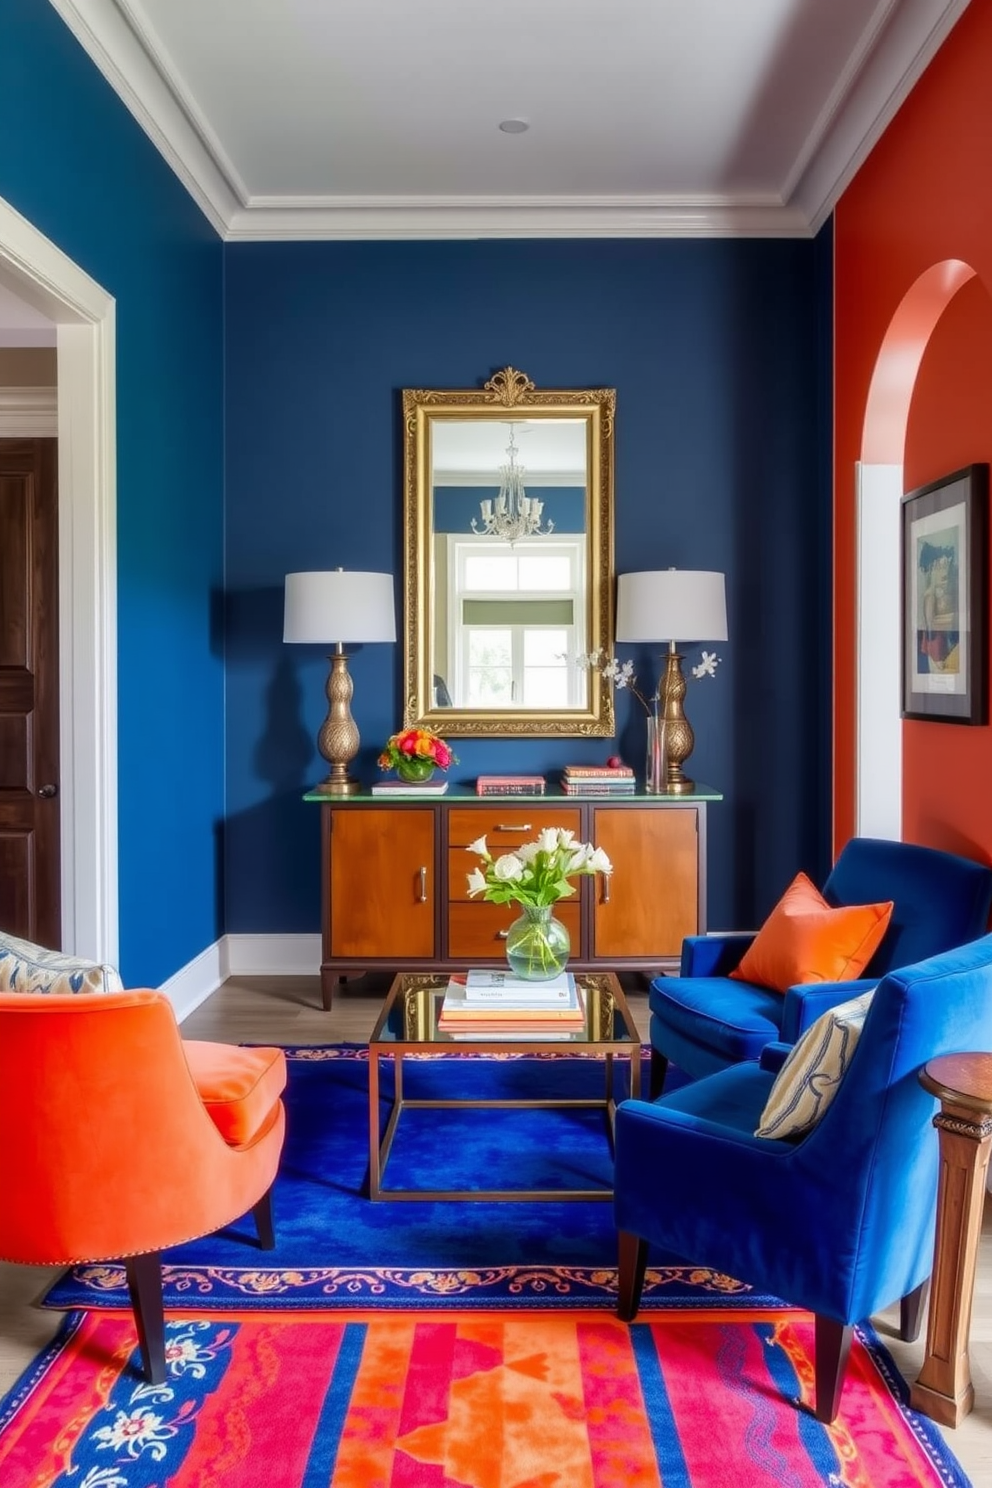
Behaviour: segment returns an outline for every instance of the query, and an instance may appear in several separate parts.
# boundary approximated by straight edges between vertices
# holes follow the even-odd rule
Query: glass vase
[[[397,774],[401,780],[407,783],[424,783],[432,778],[435,768],[434,763],[428,758],[421,756],[400,757],[396,767]]]
[[[647,746],[645,776],[645,794],[665,794],[667,787],[667,757],[665,720],[660,716],[656,700],[653,712],[647,716]]]
[[[552,906],[537,906],[523,905],[520,917],[511,924],[507,933],[506,950],[507,961],[513,975],[522,979],[535,981],[548,980],[558,975],[565,969],[570,953],[570,937],[566,926],[553,915]]]

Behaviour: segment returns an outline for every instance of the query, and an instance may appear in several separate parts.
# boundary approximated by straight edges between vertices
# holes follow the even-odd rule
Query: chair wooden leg
[[[162,1383],[166,1378],[161,1262],[159,1252],[153,1252],[127,1257],[125,1264],[127,1283],[147,1379],[154,1384]]]
[[[649,1099],[654,1100],[661,1095],[669,1061],[662,1053],[652,1046],[650,1062],[649,1089]]]
[[[928,1278],[913,1291],[902,1298],[900,1302],[900,1339],[906,1342],[915,1342],[919,1335],[924,1311],[929,1291],[930,1282]]]
[[[815,1357],[814,1374],[816,1419],[829,1425],[837,1415],[848,1357],[853,1336],[853,1325],[844,1325],[831,1318],[817,1314],[815,1318]]]
[[[272,1250],[275,1246],[275,1240],[272,1207],[272,1192],[271,1187],[255,1205],[252,1211],[256,1226],[260,1247],[264,1250]]]
[[[619,1263],[617,1316],[624,1321],[631,1321],[638,1311],[646,1269],[647,1251],[647,1240],[632,1233],[620,1231],[618,1235]]]

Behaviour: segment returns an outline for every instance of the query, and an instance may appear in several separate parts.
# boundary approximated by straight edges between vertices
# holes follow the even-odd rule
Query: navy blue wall
[[[698,740],[688,773],[725,791],[726,801],[710,809],[710,924],[753,925],[801,866],[819,877],[829,858],[829,608],[828,340],[829,250],[821,241],[586,241],[234,244],[226,248],[228,694],[226,928],[230,931],[315,931],[319,925],[318,811],[299,797],[325,770],[312,742],[325,712],[326,663],[318,649],[282,645],[283,575],[295,569],[342,567],[397,574],[397,615],[401,622],[402,387],[472,387],[510,363],[543,387],[616,387],[616,571],[667,567],[723,569],[727,576],[730,636],[715,680],[690,681],[686,707]],[[380,744],[402,719],[402,664],[398,646],[359,647],[352,663],[355,717],[363,736],[358,772],[371,780]],[[564,762],[604,758],[609,741],[458,739],[456,779],[495,769],[556,771]],[[619,694],[618,737],[623,754],[641,765],[644,717]],[[657,677],[658,660],[645,649],[636,658],[642,686]]]
[[[157,984],[213,942],[222,931],[219,830],[223,815],[223,491],[222,244],[165,162],[49,6],[36,0],[3,0],[0,51],[0,194],[113,295],[117,304],[119,743],[121,970],[130,985]]]

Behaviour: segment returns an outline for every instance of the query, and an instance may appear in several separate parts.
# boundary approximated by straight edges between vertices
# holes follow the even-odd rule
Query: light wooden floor
[[[298,1045],[367,1040],[389,978],[366,978],[337,995],[331,1013],[322,1012],[317,978],[243,978],[230,980],[183,1024],[184,1035],[195,1038]],[[992,1199],[987,1204],[974,1301],[970,1352],[977,1407],[959,1428],[944,1432],[949,1445],[977,1488],[992,1488]],[[56,1272],[0,1263],[0,1394],[4,1393],[56,1330],[60,1314],[36,1306]],[[921,1366],[925,1328],[917,1345],[904,1345],[895,1335],[894,1311],[873,1320],[905,1377],[911,1381]],[[648,1017],[644,985],[636,978],[627,993],[639,1027],[646,1038]]]

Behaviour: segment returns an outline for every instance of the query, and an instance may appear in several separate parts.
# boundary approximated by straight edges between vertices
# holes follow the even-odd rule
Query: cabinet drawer
[[[569,829],[578,836],[580,828],[580,811],[574,807],[515,802],[512,798],[502,798],[478,807],[452,807],[448,813],[448,838],[450,846],[464,848],[485,834],[491,852],[496,856],[504,847],[508,849],[532,840],[546,827]]]
[[[451,903],[448,910],[448,957],[456,960],[480,958],[491,959],[501,956],[505,947],[505,932],[522,911],[516,904],[498,905],[487,902]],[[553,913],[568,929],[574,955],[579,951],[580,924],[579,903],[575,902],[559,903]]]

